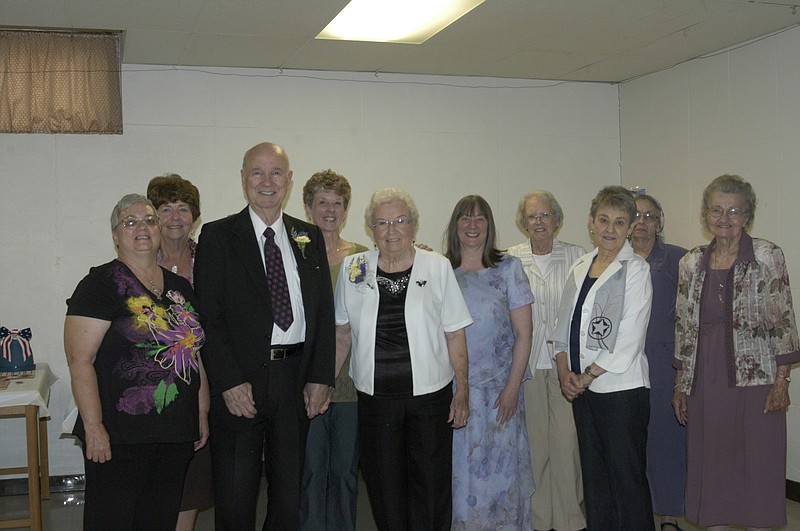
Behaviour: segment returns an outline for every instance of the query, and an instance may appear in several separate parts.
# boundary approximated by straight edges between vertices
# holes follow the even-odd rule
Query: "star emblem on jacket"
[[[607,317],[599,316],[591,320],[589,327],[589,334],[592,339],[604,339],[608,337],[612,329],[612,323]]]

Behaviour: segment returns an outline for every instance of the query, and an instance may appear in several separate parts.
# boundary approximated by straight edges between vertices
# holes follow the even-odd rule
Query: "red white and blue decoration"
[[[32,335],[30,328],[18,329],[9,329],[5,327],[0,327],[0,372],[18,372],[34,370],[35,368],[33,354],[30,342]]]

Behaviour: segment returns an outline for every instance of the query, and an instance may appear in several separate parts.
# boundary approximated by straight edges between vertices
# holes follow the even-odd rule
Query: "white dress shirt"
[[[297,265],[292,247],[283,222],[283,215],[282,210],[280,216],[270,227],[275,232],[275,242],[280,250],[289,291],[293,316],[293,322],[285,332],[278,325],[273,324],[272,337],[271,341],[272,345],[293,345],[304,341],[306,327],[302,292]],[[266,271],[264,252],[264,244],[266,239],[263,234],[268,226],[250,207],[249,212],[260,251],[262,262]]]

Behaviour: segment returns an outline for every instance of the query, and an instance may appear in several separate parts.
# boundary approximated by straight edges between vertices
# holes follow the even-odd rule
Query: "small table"
[[[49,472],[47,423],[50,388],[55,379],[47,364],[41,363],[36,365],[36,370],[23,373],[2,373],[1,377],[8,380],[8,386],[0,391],[0,418],[25,417],[27,456],[27,467],[0,468],[0,475],[28,474],[29,518],[0,520],[0,528],[29,527],[33,530],[42,531],[41,499],[49,499]]]

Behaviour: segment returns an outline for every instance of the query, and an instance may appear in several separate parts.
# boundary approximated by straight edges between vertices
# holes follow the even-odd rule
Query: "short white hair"
[[[380,205],[396,201],[405,203],[409,210],[410,216],[413,222],[414,236],[415,238],[419,227],[419,214],[414,200],[408,192],[400,188],[392,187],[388,187],[377,190],[373,193],[369,203],[365,211],[365,228],[368,234],[372,234],[373,215],[376,208]]]

